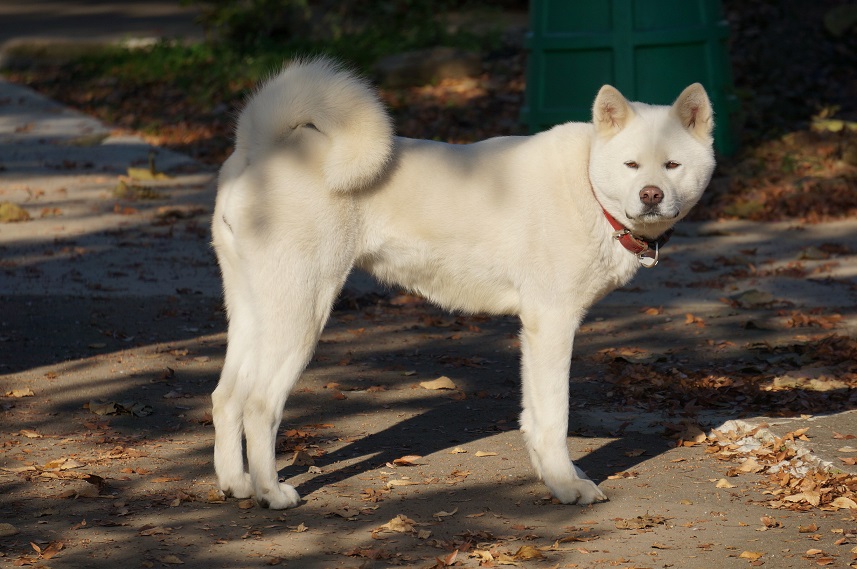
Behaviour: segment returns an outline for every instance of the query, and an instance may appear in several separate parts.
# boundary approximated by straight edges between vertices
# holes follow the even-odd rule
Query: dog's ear
[[[700,83],[694,83],[686,88],[679,96],[673,105],[672,110],[679,119],[684,127],[700,140],[710,142],[714,126],[712,106],[705,90]]]
[[[609,85],[604,85],[599,91],[593,106],[593,122],[598,133],[603,136],[609,136],[618,133],[634,117],[634,113],[625,97],[615,88]]]

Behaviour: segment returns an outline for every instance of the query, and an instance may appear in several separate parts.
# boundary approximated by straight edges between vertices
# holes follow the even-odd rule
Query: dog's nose
[[[658,205],[663,200],[664,194],[662,190],[655,186],[646,186],[640,191],[639,196],[642,203],[646,205],[653,206]]]

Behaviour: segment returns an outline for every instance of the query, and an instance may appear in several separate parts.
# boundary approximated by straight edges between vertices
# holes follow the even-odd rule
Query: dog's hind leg
[[[554,309],[548,308],[522,315],[523,328],[521,334],[523,397],[523,411],[521,417],[521,427],[534,468],[557,499],[564,503],[587,504],[607,498],[602,491],[577,468],[571,461],[567,445],[569,402],[569,371],[573,339],[580,318],[558,313]]]
[[[293,507],[299,503],[300,497],[292,486],[278,481],[275,454],[276,436],[286,399],[310,359],[334,301],[351,266],[343,260],[338,267],[319,267],[318,259],[307,258],[279,259],[262,265],[254,276],[256,323],[254,352],[247,383],[242,387],[245,397],[243,408],[243,422],[249,471],[256,500],[261,506],[276,509]],[[328,250],[318,254],[323,258]]]
[[[251,306],[246,299],[239,296],[247,290],[234,281],[234,275],[229,274],[229,268],[224,266],[223,271],[226,284],[226,303],[230,316],[229,322],[227,351],[223,369],[217,387],[212,394],[212,415],[215,428],[214,463],[220,489],[228,496],[239,498],[246,498],[252,495],[252,483],[244,465],[242,444],[243,424],[243,408],[245,396],[240,389],[236,389],[240,383],[246,382],[247,366],[251,364],[253,355],[252,345],[253,331]]]

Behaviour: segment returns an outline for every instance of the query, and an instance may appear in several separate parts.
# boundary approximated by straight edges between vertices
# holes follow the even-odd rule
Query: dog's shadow
[[[350,443],[315,460],[315,464],[323,473],[301,482],[295,487],[302,496],[308,496],[325,486],[342,482],[350,478],[373,471],[406,455],[428,456],[434,453],[444,452],[511,430],[520,438],[520,446],[505,457],[516,462],[523,462],[535,478],[522,437],[517,431],[517,423],[513,421],[517,413],[516,401],[502,402],[500,424],[487,422],[489,417],[497,417],[498,407],[496,400],[445,401],[421,413]],[[611,474],[630,469],[644,461],[667,451],[674,443],[663,437],[633,432],[622,434],[594,431],[587,427],[585,436],[575,431],[573,447],[595,447],[589,453],[572,452],[578,456],[574,461],[595,483],[603,482]],[[281,479],[297,478],[306,473],[307,466],[288,466],[279,472]],[[587,440],[597,444],[587,445]],[[627,452],[633,446],[634,453]]]
[[[441,332],[441,336],[452,333],[447,323],[458,318],[430,305],[410,309],[410,317],[421,320],[418,330],[422,338],[416,343],[393,348],[368,329],[345,345],[334,342],[319,345],[320,358],[310,365],[310,371],[325,367],[324,361],[335,362],[344,355],[338,350],[347,350],[347,355],[379,371],[395,366],[419,370],[419,376],[435,376],[439,373],[448,373],[463,387],[460,398],[440,395],[420,398],[418,413],[411,398],[377,401],[362,397],[353,397],[327,405],[309,422],[302,411],[318,404],[319,392],[294,393],[286,407],[291,420],[285,420],[282,429],[307,423],[334,423],[361,414],[406,414],[404,418],[314,459],[314,465],[323,472],[307,480],[307,466],[290,465],[280,470],[280,478],[294,484],[301,496],[308,496],[321,488],[383,467],[404,455],[427,456],[479,441],[506,431],[513,431],[519,442],[506,458],[526,465],[521,471],[535,474],[517,424],[521,412],[520,389],[520,353],[514,342],[521,324],[513,317],[495,317],[479,323],[479,333],[467,334],[455,342],[426,338],[424,334]],[[572,405],[569,420],[571,454],[575,464],[598,484],[617,472],[630,469],[650,458],[661,454],[674,445],[674,441],[664,437],[623,428],[593,425],[579,416],[580,406],[591,407],[604,404],[611,384],[603,380],[603,372],[582,358],[574,357],[570,382],[570,398]],[[334,317],[328,324],[327,332],[340,333],[356,325],[352,319],[340,323]],[[487,356],[492,360],[491,365],[455,368],[471,358],[483,359]],[[354,313],[361,303],[341,301],[338,308]],[[402,318],[406,324],[408,309],[403,314],[387,314],[387,321]],[[444,321],[447,327],[435,328],[437,321]],[[330,363],[336,377],[343,375]],[[400,387],[390,382],[390,390]],[[581,353],[592,352],[588,346]],[[377,376],[372,381],[385,381]],[[415,348],[421,356],[414,357]]]
[[[310,422],[335,422],[365,414],[367,422],[385,425],[314,459],[321,472],[309,479],[306,466],[288,466],[279,472],[283,478],[294,481],[301,496],[308,496],[323,487],[381,468],[406,454],[426,457],[489,438],[508,430],[518,439],[505,438],[503,443],[516,449],[504,457],[525,466],[520,471],[534,474],[522,436],[517,431],[521,409],[520,394],[519,353],[513,342],[519,325],[513,318],[495,318],[479,324],[479,331],[449,343],[450,328],[434,329],[432,322],[451,318],[448,314],[428,306],[406,319],[401,313],[398,330],[411,330],[410,320],[420,319],[419,340],[401,342],[396,350],[367,327],[356,341],[319,347],[330,363],[326,372],[345,377],[334,365],[343,350],[376,371],[395,369],[416,369],[421,378],[448,372],[462,388],[463,399],[441,395],[420,397],[416,403],[413,396],[376,398],[356,396],[323,405]],[[846,390],[827,391],[795,398],[793,391],[769,392],[763,382],[744,382],[723,393],[733,405],[713,397],[709,386],[688,384],[675,391],[665,385],[639,405],[624,405],[623,386],[611,375],[623,373],[622,369],[604,365],[600,351],[616,342],[612,335],[588,334],[576,345],[570,380],[569,444],[573,461],[597,484],[620,472],[627,471],[676,447],[675,434],[667,431],[686,420],[710,429],[742,416],[792,415],[809,411],[821,414],[834,411],[829,402],[838,401],[836,409],[853,408]],[[684,333],[654,334],[644,326],[628,326],[638,334],[623,334],[624,345],[644,347],[659,354],[667,344],[671,350],[665,362],[651,364],[653,373],[662,367],[675,365],[689,370],[711,366],[712,353],[697,349],[698,337]],[[308,422],[300,411],[318,404],[319,392],[297,395],[287,406],[294,425]],[[754,362],[752,354],[724,352],[716,362],[724,369],[737,369]],[[483,366],[455,368],[472,357],[483,358],[487,356],[495,360]],[[330,327],[341,332],[354,325],[333,322]],[[384,382],[389,376],[379,374],[370,380]],[[660,396],[668,396],[676,401],[663,402]],[[402,417],[391,424],[391,414]],[[391,330],[378,330],[378,334],[391,334]],[[462,460],[469,461],[471,455],[462,455]]]

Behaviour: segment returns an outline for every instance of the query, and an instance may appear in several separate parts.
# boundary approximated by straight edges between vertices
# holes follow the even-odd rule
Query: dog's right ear
[[[599,91],[593,106],[593,122],[598,133],[603,136],[611,136],[622,130],[628,122],[635,116],[626,98],[615,88],[609,85],[604,85]]]

